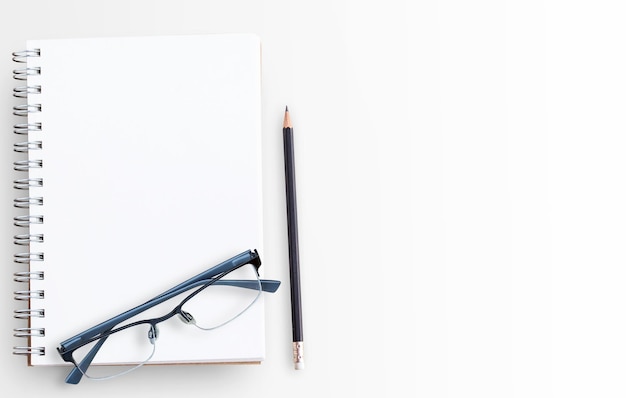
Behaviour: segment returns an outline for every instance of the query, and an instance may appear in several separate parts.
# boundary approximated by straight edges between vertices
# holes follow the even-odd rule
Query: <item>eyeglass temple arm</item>
[[[220,279],[213,283],[213,285],[232,286],[249,289],[258,290],[258,285],[260,280],[261,286],[261,290],[265,292],[272,293],[276,292],[282,282],[275,280],[267,280],[263,279],[257,280],[240,280]]]
[[[78,384],[82,378],[83,374],[90,365],[94,358],[97,353],[108,337],[109,336],[105,336],[99,340],[77,367],[73,368],[68,375],[65,380],[66,383],[71,384]]]
[[[155,298],[175,292],[185,288],[189,285],[194,284],[199,281],[205,281],[214,278],[222,273],[231,271],[243,265],[248,264],[254,265],[257,271],[261,264],[261,261],[257,251],[253,251],[247,250],[221,263],[185,281],[163,293]]]

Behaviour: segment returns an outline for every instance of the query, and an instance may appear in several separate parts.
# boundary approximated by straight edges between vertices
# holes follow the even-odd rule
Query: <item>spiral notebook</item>
[[[248,249],[257,249],[263,259],[261,157],[260,41],[255,35],[218,35],[37,40],[28,41],[25,50],[14,53],[16,64],[14,75],[18,82],[13,94],[27,102],[13,107],[17,116],[15,150],[25,157],[15,162],[16,177],[15,256],[15,335],[25,342],[13,348],[15,354],[28,355],[30,365],[63,365],[55,349],[61,341],[133,307],[220,262]],[[262,297],[243,317],[211,333],[188,334],[183,338],[167,331],[151,363],[259,362],[264,358],[264,306]]]

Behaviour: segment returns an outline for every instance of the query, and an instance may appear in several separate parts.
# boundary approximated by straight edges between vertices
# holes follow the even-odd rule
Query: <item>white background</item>
[[[105,397],[136,394],[157,397],[202,395],[216,397],[283,396],[542,397],[622,397],[626,395],[625,253],[626,225],[625,155],[626,63],[626,11],[621,1],[301,1],[4,1],[0,7],[0,94],[0,124],[5,126],[0,145],[2,230],[0,240],[5,258],[2,279],[0,377],[4,395],[18,391],[21,396]],[[24,48],[25,39],[139,35],[209,33],[256,32],[263,42],[264,191],[266,251],[264,258],[266,276],[281,279],[284,287],[267,302],[267,360],[260,366],[197,366],[151,367],[114,381],[65,386],[63,368],[26,368],[24,358],[11,356],[11,346],[22,343],[12,336],[14,273],[12,235],[14,161],[11,106],[21,102],[12,98],[11,52]],[[292,365],[281,125],[284,105],[288,103],[295,128],[306,357],[306,371],[293,371]],[[203,73],[185,62],[185,54],[180,54],[181,73]]]

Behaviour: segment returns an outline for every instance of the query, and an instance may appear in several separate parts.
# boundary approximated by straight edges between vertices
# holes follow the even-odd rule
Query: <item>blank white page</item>
[[[31,262],[32,270],[44,270],[45,280],[32,282],[31,288],[45,290],[45,299],[32,301],[31,308],[45,308],[45,318],[33,318],[31,327],[45,327],[45,337],[32,338],[31,346],[45,346],[46,356],[33,356],[32,364],[63,364],[55,349],[61,341],[143,302],[218,263],[248,249],[257,249],[263,259],[262,233],[260,40],[254,35],[211,35],[125,38],[107,38],[28,41],[28,48],[39,48],[42,56],[29,59],[28,67],[41,67],[41,75],[29,78],[29,85],[41,84],[42,94],[30,96],[28,102],[42,104],[42,111],[29,117],[29,123],[42,122],[42,131],[30,133],[29,140],[42,140],[44,149],[30,152],[30,159],[43,159],[43,168],[31,170],[30,177],[44,179],[43,187],[31,189],[30,196],[43,196],[44,206],[31,207],[31,214],[44,214],[44,224],[31,227],[31,233],[44,233],[44,244],[33,244],[30,250],[44,252],[44,262]],[[160,334],[153,362],[259,361],[264,357],[264,317],[262,298],[243,316],[221,329],[205,333],[174,318],[160,325]],[[150,315],[157,316],[172,309],[180,301],[176,299],[161,307]],[[120,362],[128,348],[120,347]]]

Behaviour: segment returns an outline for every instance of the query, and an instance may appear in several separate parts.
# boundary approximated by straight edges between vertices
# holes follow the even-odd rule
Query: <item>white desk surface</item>
[[[625,6],[619,2],[523,1],[263,1],[6,1],[0,6],[1,106],[1,219],[6,224],[0,235],[5,268],[1,280],[4,347],[0,355],[0,381],[10,396],[105,397],[139,394],[154,397],[191,396],[234,397],[317,396],[462,397],[623,397],[626,393],[626,319],[624,315],[626,271],[626,116]],[[11,52],[24,48],[26,39],[107,36],[255,32],[263,41],[265,273],[285,282],[279,293],[267,299],[267,360],[260,366],[193,366],[151,367],[114,381],[65,386],[65,368],[26,368],[24,358],[11,355],[11,346],[22,343],[12,336],[13,289],[12,236],[14,161],[11,107],[19,101],[12,99]],[[286,103],[295,127],[306,368],[295,372],[292,364],[281,124]]]

